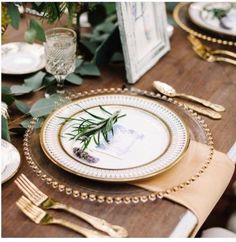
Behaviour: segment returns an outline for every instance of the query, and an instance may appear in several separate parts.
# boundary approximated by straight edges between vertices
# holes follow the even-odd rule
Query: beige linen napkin
[[[194,182],[189,186],[176,192],[170,194],[165,197],[190,209],[195,214],[198,219],[198,223],[190,237],[194,237],[199,229],[206,219],[222,195],[230,181],[235,169],[234,163],[227,157],[227,155],[215,150],[212,161],[205,172]],[[179,184],[191,177],[200,169],[207,157],[209,152],[208,146],[191,140],[188,151],[182,159],[175,166],[163,173],[153,177],[143,180],[132,182],[132,184],[146,189],[152,191],[158,192],[169,188]]]

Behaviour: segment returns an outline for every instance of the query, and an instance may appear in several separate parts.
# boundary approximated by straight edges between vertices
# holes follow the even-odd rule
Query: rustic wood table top
[[[171,42],[171,51],[166,55],[135,84],[136,87],[148,90],[152,90],[152,84],[153,80],[161,80],[174,86],[179,92],[183,92],[197,96],[225,106],[226,110],[221,121],[214,121],[206,118],[212,131],[215,142],[215,149],[226,153],[235,141],[236,115],[236,69],[234,65],[223,63],[208,63],[202,60],[193,52],[184,32],[180,28],[176,27]],[[112,204],[113,205],[94,203],[73,198],[59,192],[44,184],[32,171],[29,167],[24,158],[22,150],[22,137],[12,137],[12,143],[17,147],[21,154],[22,163],[18,174],[23,173],[40,188],[43,192],[60,201],[73,206],[83,211],[107,220],[115,224],[123,225],[128,231],[130,237],[168,237],[172,232],[188,209],[165,199],[143,204],[120,205]],[[31,222],[16,206],[15,202],[21,195],[21,193],[14,183],[14,178],[2,185],[2,237],[79,237],[77,233],[55,225],[48,226],[38,225]],[[114,64],[101,68],[101,77],[93,79],[86,78],[81,86],[66,86],[66,88],[81,91],[99,88],[121,87],[125,82],[125,70],[123,64]],[[4,35],[4,42],[23,41],[23,34],[26,27],[26,21],[22,21],[19,31],[15,31],[9,27],[7,31]],[[3,84],[9,85],[22,83],[25,76],[21,75],[17,76],[2,75],[2,80]],[[23,96],[19,99],[30,105],[40,98],[44,96],[44,90],[39,92]],[[61,212],[61,215],[84,226],[89,226],[71,215]],[[230,193],[231,189],[227,189],[226,193]]]

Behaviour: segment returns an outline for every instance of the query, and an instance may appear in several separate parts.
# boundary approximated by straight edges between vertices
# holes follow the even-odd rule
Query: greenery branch
[[[228,14],[230,10],[236,7],[236,4],[235,3],[231,3],[227,8],[222,8],[208,7],[204,7],[204,10],[208,12],[213,14],[213,17],[218,19],[220,20]]]
[[[57,117],[64,120],[62,123],[64,124],[68,122],[74,121],[75,123],[72,124],[72,132],[70,133],[66,133],[67,136],[69,136],[69,140],[76,140],[81,142],[83,151],[86,149],[92,140],[94,141],[96,145],[100,145],[101,141],[101,137],[103,137],[106,142],[109,143],[109,136],[110,132],[114,137],[114,132],[113,127],[116,122],[121,118],[127,115],[125,114],[120,114],[120,111],[116,111],[113,113],[111,113],[101,106],[99,106],[100,108],[108,117],[102,117],[94,114],[86,110],[82,110],[87,113],[91,118],[86,119],[81,117],[79,118],[73,118]]]

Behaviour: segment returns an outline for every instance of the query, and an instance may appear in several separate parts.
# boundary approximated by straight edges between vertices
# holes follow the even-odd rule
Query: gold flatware
[[[193,47],[193,49],[197,55],[201,57],[203,59],[209,62],[226,62],[231,64],[236,65],[236,60],[234,60],[230,58],[219,56],[215,54],[213,54],[208,51],[204,49],[199,49],[195,47]]]
[[[171,86],[167,84],[160,81],[154,81],[153,84],[156,90],[165,95],[169,97],[181,97],[195,102],[199,103],[216,111],[219,112],[225,111],[225,109],[222,105],[216,104],[214,104],[209,101],[196,97],[182,93],[177,93],[175,89]]]
[[[222,118],[222,115],[219,113],[215,111],[211,110],[207,108],[199,107],[195,105],[191,104],[187,103],[189,104],[184,103],[185,106],[200,114],[208,117],[212,119],[218,120]]]
[[[211,54],[218,54],[228,56],[234,58],[236,58],[236,53],[228,50],[216,49],[212,49],[202,44],[202,42],[194,36],[189,34],[188,39],[194,47],[200,51],[201,50],[208,52]]]
[[[208,117],[215,120],[218,120],[222,118],[221,114],[217,112],[204,107],[199,107],[197,106],[192,104],[188,104],[184,103],[185,106],[200,114]],[[159,98],[154,92],[150,93],[137,88],[131,87],[132,88],[126,87],[128,88],[132,91],[148,97],[153,98],[159,99]]]
[[[40,206],[45,209],[58,209],[66,211],[73,214],[78,217],[82,219],[97,229],[107,233],[108,234],[112,237],[127,237],[128,233],[126,229],[122,227],[117,225],[113,225],[109,223],[103,219],[98,218],[83,212],[70,206],[66,205],[54,200],[49,197],[44,193],[37,188],[24,174],[22,174],[14,181],[21,191],[32,201],[36,206]]]
[[[68,221],[63,219],[59,219],[55,218],[51,215],[40,208],[36,206],[29,200],[26,197],[22,196],[17,200],[16,204],[21,211],[34,222],[37,224],[42,224],[46,225],[53,224],[57,224],[63,226],[81,234],[86,237],[90,238],[107,237],[109,237],[97,231],[88,229]]]

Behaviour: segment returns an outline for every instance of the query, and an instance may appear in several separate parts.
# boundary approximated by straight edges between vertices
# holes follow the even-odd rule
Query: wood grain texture
[[[177,27],[171,40],[171,51],[163,58],[135,84],[136,87],[153,91],[152,84],[153,80],[161,80],[174,86],[179,92],[183,92],[207,99],[213,102],[221,104],[226,107],[226,111],[223,115],[223,119],[219,121],[214,121],[207,119],[215,140],[215,148],[226,153],[235,141],[236,114],[236,70],[235,66],[224,63],[208,63],[198,58],[192,50],[184,32]],[[59,200],[91,214],[105,219],[114,224],[122,225],[127,228],[130,237],[168,237],[186,212],[186,208],[167,200],[157,201],[144,204],[130,205],[110,205],[94,203],[72,198],[53,190],[42,182],[31,170],[24,159],[22,152],[22,137],[15,137],[11,140],[21,153],[22,165],[18,174],[22,172],[39,187],[42,191]],[[36,225],[24,216],[15,205],[16,200],[20,197],[21,193],[17,188],[12,179],[2,186],[2,237],[80,237],[76,233],[60,227],[52,225],[46,227],[42,225]],[[71,85],[66,86],[67,89],[82,91],[99,88],[120,87],[125,83],[125,72],[123,64],[113,64],[101,69],[101,77],[93,79],[86,78],[81,86],[76,87]],[[7,42],[23,40],[23,32],[26,27],[25,21],[21,22],[20,31],[15,31],[9,27],[4,36],[4,41]],[[9,85],[22,83],[25,76],[11,76],[3,75],[2,78],[3,83]],[[30,105],[43,96],[43,91],[23,96],[19,99]],[[51,212],[59,217],[62,216],[87,227],[87,224],[70,215],[63,212]],[[225,199],[233,193],[229,187],[226,191],[221,200],[215,208],[222,207],[221,201],[224,201],[223,206],[229,205],[229,200],[225,204]],[[10,114],[14,117],[20,114],[15,112]],[[214,212],[209,218],[214,217]]]

